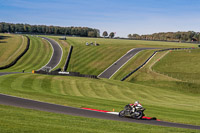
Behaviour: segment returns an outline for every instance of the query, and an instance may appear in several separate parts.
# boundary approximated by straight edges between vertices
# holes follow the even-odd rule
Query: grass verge
[[[162,120],[167,121],[183,123],[198,125],[200,125],[200,115],[199,117],[200,103],[198,102],[192,102],[199,100],[199,95],[195,93],[190,93],[172,90],[165,88],[152,87],[143,85],[130,83],[111,80],[100,80],[74,77],[52,76],[32,74],[16,74],[12,75],[7,75],[0,77],[0,93],[2,93],[21,97],[53,103],[77,107],[87,107],[92,108],[112,111],[113,107],[117,111],[122,110],[125,104],[133,102],[138,99],[143,104],[146,109],[145,114],[148,116],[156,117]]]
[[[112,133],[131,132],[133,131],[136,133],[144,132],[149,133],[155,132],[158,133],[169,133],[167,132],[175,133],[179,132],[184,133],[192,132],[194,133],[198,131],[196,130],[184,129],[177,128],[163,127],[159,126],[145,125],[133,123],[121,122],[116,121],[106,120],[91,118],[86,118],[82,117],[65,115],[39,111],[8,106],[0,105],[0,116],[1,114],[0,122],[0,126],[1,132],[5,133],[16,132],[27,132],[31,133],[40,132],[54,133],[56,132],[63,133],[70,132],[99,133],[103,133],[107,132]],[[12,124],[12,128],[10,127]]]

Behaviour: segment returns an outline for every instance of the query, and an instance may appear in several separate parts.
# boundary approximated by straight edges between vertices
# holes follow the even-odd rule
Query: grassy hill
[[[23,36],[19,35],[7,34],[2,34],[1,32],[0,37],[0,67],[10,64],[13,60],[15,60],[17,56],[18,56],[23,52],[27,45],[27,38]]]
[[[146,109],[145,114],[148,116],[156,117],[164,121],[176,122],[196,125],[200,125],[200,119],[199,112],[200,108],[199,95],[199,78],[198,74],[199,50],[164,52],[157,53],[151,61],[141,69],[130,77],[125,82],[117,81],[138,66],[152,54],[153,50],[146,50],[141,52],[126,64],[111,80],[103,79],[92,79],[75,77],[53,76],[33,74],[17,74],[7,75],[0,77],[0,93],[12,95],[47,102],[76,107],[85,107],[113,111],[111,110],[119,111],[123,109],[124,105],[139,100]],[[45,132],[56,131],[65,131],[74,132],[78,131],[93,132],[111,132],[110,128],[113,129],[112,132],[124,132],[134,128],[134,131],[138,132],[142,131],[147,132],[192,132],[195,130],[190,130],[173,128],[169,128],[111,121],[55,114],[24,109],[5,106],[0,105],[0,114],[9,113],[0,119],[1,125],[5,131],[9,132],[14,131],[8,126],[15,122],[21,123],[15,125],[14,130],[19,132],[28,129],[25,131],[36,131],[40,130]],[[194,47],[194,44],[189,44],[162,42],[125,40],[96,38],[86,38],[68,37],[66,42],[58,39],[60,37],[50,37],[57,40],[64,50],[65,57],[68,54],[69,44],[75,46],[70,63],[69,71],[77,71],[82,73],[98,75],[100,73],[130,49],[138,47]],[[33,69],[38,69],[47,63],[51,55],[52,50],[49,44],[41,38],[30,36],[31,42],[31,48],[16,65],[5,71],[20,71],[23,69],[30,71]],[[101,46],[85,46],[85,42],[94,42],[95,40]],[[65,60],[64,57],[58,67],[64,67]],[[91,123],[89,126],[84,124],[85,121]],[[44,125],[40,123],[48,123]],[[102,129],[107,124],[106,128]],[[21,127],[28,127],[26,128],[19,128]],[[49,127],[49,129],[43,127]],[[73,122],[69,120],[74,120]]]
[[[118,81],[114,80],[102,80],[83,78],[74,77],[56,76],[52,76],[32,74],[17,74],[13,75],[8,75],[0,77],[0,93],[12,95],[43,101],[65,105],[77,107],[86,107],[98,109],[108,110],[112,111],[113,107],[117,111],[122,110],[125,104],[133,102],[138,99],[143,104],[146,109],[145,114],[148,116],[154,116],[162,120],[167,121],[177,122],[184,123],[200,125],[200,116],[198,115],[200,108],[200,102],[194,102],[199,98],[198,94],[179,91],[173,90],[168,90],[167,88],[151,87],[150,86],[131,83]]]
[[[67,37],[67,38],[66,42],[69,44],[74,46],[69,66],[68,71],[72,71],[79,72],[85,74],[98,75],[108,67],[122,56],[128,51],[133,48],[144,47],[156,47],[160,48],[167,47],[197,47],[197,45],[193,44],[175,43],[169,42],[149,41],[129,40],[115,39],[95,38],[74,37]],[[86,46],[86,42],[91,43],[91,42],[100,44],[100,46]],[[53,39],[58,40],[59,37],[52,37]],[[62,43],[59,44],[63,45]]]
[[[25,72],[31,72],[33,70],[37,70],[41,68],[42,67],[47,64],[51,57],[52,53],[52,49],[49,43],[46,41],[38,37],[33,36],[29,36],[30,40],[30,47],[26,54],[13,66],[7,69],[1,70],[0,71],[0,72],[4,71],[9,72],[22,72],[22,70],[25,70]]]
[[[200,70],[199,68],[200,64],[200,49],[196,49],[192,50],[187,50],[173,51],[166,55],[163,59],[158,62],[153,66],[153,70],[159,73],[170,76],[171,77],[182,80],[182,81],[186,81],[194,83],[200,83],[200,74],[199,76]]]

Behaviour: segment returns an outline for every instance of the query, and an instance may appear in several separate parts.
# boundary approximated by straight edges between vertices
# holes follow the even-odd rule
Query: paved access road
[[[164,126],[169,127],[187,128],[190,129],[196,129],[200,130],[200,126],[189,125],[183,124],[173,123],[161,121],[149,120],[136,120],[128,118],[121,118],[116,115],[100,112],[93,111],[89,110],[86,110],[78,108],[70,107],[54,104],[42,102],[26,99],[20,98],[2,94],[0,94],[0,104],[13,106],[26,108],[31,109],[56,113],[66,114],[68,115],[81,116],[86,117],[103,119],[119,121],[130,122],[145,124],[156,125]]]
[[[159,49],[157,48],[136,48],[134,49],[133,49],[128,52],[118,60],[109,67],[103,72],[99,75],[98,76],[98,77],[103,78],[108,78],[108,79],[112,77],[120,68],[124,65],[134,56],[138,53],[143,50],[154,49]]]
[[[63,52],[61,46],[55,41],[51,39],[44,37],[40,37],[48,41],[51,45],[53,49],[53,54],[50,60],[44,67],[51,67],[51,69],[55,68],[60,62],[62,58]]]

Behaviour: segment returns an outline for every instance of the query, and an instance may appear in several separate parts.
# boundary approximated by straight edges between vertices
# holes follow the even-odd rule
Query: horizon
[[[116,37],[126,37],[130,34],[134,34],[135,33],[140,35],[145,34],[150,34],[162,32],[192,31],[196,32],[200,31],[200,18],[196,17],[200,12],[200,1],[196,0],[170,0],[166,1],[162,0],[161,1],[151,0],[140,0],[139,2],[136,0],[126,0],[126,2],[118,0],[112,0],[108,1],[104,0],[88,0],[84,1],[78,0],[74,1],[68,0],[61,0],[57,1],[53,0],[48,1],[46,0],[41,1],[37,0],[33,1],[17,0],[0,0],[0,10],[1,14],[0,19],[1,22],[14,23],[20,23],[34,25],[49,25],[65,27],[69,27],[73,26],[78,27],[88,27],[98,29],[100,30],[100,36],[104,31],[111,32],[116,32]]]

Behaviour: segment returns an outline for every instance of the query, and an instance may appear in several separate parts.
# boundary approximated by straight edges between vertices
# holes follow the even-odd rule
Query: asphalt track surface
[[[133,57],[138,53],[143,50],[154,49],[159,49],[157,48],[137,48],[133,49],[128,52],[118,60],[115,62],[109,67],[99,75],[97,76],[100,78],[108,78],[108,79],[112,77],[120,68],[124,65]]]
[[[110,120],[127,122],[131,122],[143,124],[157,125],[161,126],[172,127],[184,128],[191,129],[195,129],[200,130],[200,126],[189,125],[183,124],[173,123],[161,121],[149,120],[137,120],[129,118],[121,118],[116,115],[106,113],[102,112],[99,112],[77,108],[65,106],[54,104],[43,102],[26,99],[12,96],[1,94],[0,95],[0,104],[12,106],[20,107],[24,108],[37,110],[49,112],[64,114],[76,116],[79,116],[93,118],[105,119]]]
[[[53,54],[50,60],[46,65],[41,68],[41,69],[45,67],[51,67],[51,70],[57,66],[60,62],[62,58],[63,53],[62,49],[59,44],[55,41],[51,39],[44,37],[40,37],[48,41],[51,45],[53,49]]]

